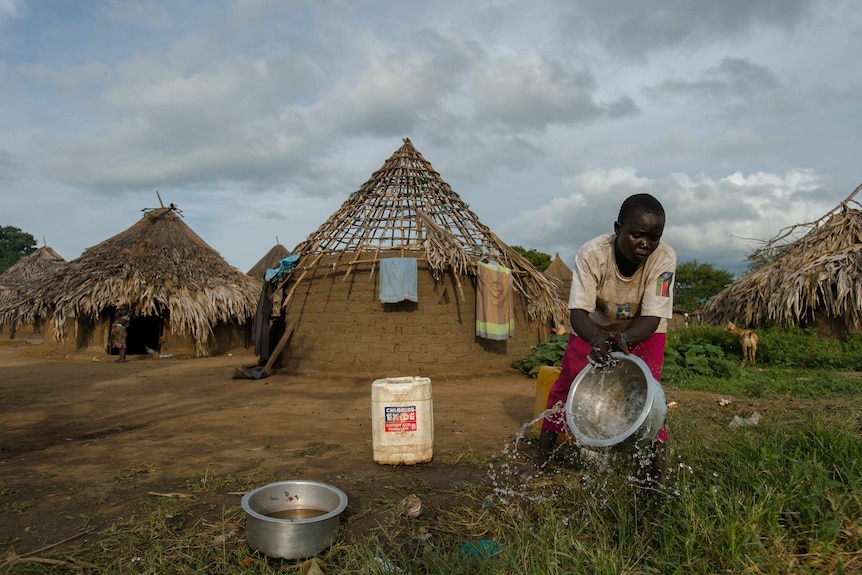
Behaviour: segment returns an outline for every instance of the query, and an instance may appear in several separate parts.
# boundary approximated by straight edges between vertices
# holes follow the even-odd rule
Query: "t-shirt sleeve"
[[[578,253],[575,260],[575,264],[573,268],[573,275],[568,304],[569,309],[581,309],[591,313],[596,309],[598,282],[598,276],[595,272],[595,263],[583,247]]]
[[[673,249],[665,245],[665,249],[657,250],[650,259],[646,272],[644,293],[642,298],[640,315],[664,318],[671,318],[673,310],[673,293],[676,270],[676,256]]]

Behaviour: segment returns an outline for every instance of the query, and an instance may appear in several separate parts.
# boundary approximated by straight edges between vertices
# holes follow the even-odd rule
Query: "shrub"
[[[862,371],[862,335],[853,335],[844,342],[822,338],[812,329],[771,327],[756,330],[759,337],[757,361],[758,366],[800,369],[819,369],[826,368],[835,370]],[[663,379],[696,376],[720,378],[738,378],[741,373],[742,352],[738,337],[718,326],[703,325],[676,329],[669,332],[665,354]],[[530,355],[513,360],[511,366],[535,378],[541,365],[560,366],[568,340],[568,335],[555,335],[542,341],[531,349]]]
[[[511,366],[532,377],[537,377],[540,366],[560,366],[569,338],[568,334],[562,335],[554,335],[549,338],[543,340],[538,344],[532,348],[530,353],[527,357],[514,359]]]

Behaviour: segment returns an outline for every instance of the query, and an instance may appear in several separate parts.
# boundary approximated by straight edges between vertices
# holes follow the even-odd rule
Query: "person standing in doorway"
[[[127,348],[126,344],[128,329],[130,322],[130,310],[128,304],[121,304],[117,311],[114,321],[111,327],[111,347],[118,349],[119,358],[114,362],[121,363],[126,362]]]

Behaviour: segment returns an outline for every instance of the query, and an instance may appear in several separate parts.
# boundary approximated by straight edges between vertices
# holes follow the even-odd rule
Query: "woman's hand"
[[[627,355],[630,353],[630,346],[627,337],[624,332],[609,332],[609,338],[610,342],[617,346],[615,347]]]
[[[603,338],[598,338],[593,341],[593,346],[591,351],[588,356],[589,362],[597,367],[607,367],[612,361],[611,355],[612,350],[611,341]]]

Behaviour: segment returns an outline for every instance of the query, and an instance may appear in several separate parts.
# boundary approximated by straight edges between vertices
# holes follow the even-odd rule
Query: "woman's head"
[[[665,213],[663,206],[654,196],[644,193],[631,195],[622,203],[616,223],[622,224],[637,211],[659,215],[664,219]]]
[[[663,232],[665,223],[665,215],[664,208],[658,200],[649,194],[636,194],[627,198],[622,204],[617,220],[614,224],[614,229],[616,236],[616,245],[623,257],[634,263],[639,264],[646,260],[657,248]]]

